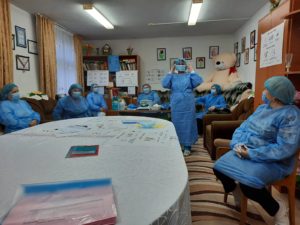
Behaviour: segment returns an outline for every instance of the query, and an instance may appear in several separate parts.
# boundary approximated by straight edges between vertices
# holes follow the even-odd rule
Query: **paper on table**
[[[27,185],[23,187],[24,194],[7,216],[3,222],[2,225],[30,224],[34,225],[38,224],[51,225],[96,224],[107,225],[116,223],[116,218],[117,214],[113,195],[111,179],[100,179],[98,180],[78,181],[66,182],[47,184]]]

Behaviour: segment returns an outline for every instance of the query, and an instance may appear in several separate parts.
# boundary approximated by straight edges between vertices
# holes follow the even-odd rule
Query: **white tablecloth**
[[[124,225],[172,224],[176,225],[191,224],[191,219],[189,201],[188,176],[187,170],[173,124],[165,120],[141,117],[101,117],[76,119],[53,122],[44,124],[10,134],[0,136],[0,218],[10,209],[16,191],[20,184],[43,183],[87,179],[112,178],[113,187],[117,209],[117,224]],[[96,145],[100,146],[99,156],[73,158],[64,158],[72,145]],[[155,121],[155,128],[151,129],[140,128],[137,124],[131,124],[132,121],[149,120]]]

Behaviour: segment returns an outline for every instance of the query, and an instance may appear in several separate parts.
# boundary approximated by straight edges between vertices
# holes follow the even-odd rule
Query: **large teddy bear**
[[[219,84],[222,88],[222,90],[230,89],[230,88],[235,86],[236,84],[241,82],[235,66],[236,61],[236,57],[234,53],[223,53],[214,57],[213,60],[216,69],[202,84],[195,88],[199,92],[209,90],[213,84]]]

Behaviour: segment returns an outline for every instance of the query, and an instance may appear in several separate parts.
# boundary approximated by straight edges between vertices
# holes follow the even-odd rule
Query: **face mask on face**
[[[216,90],[215,89],[211,89],[211,94],[215,94],[216,92]]]
[[[180,72],[185,72],[186,70],[186,65],[177,65],[176,64],[175,69]]]
[[[72,92],[72,97],[77,99],[80,98],[81,94],[81,92]]]
[[[98,88],[94,87],[96,88],[93,88],[93,92],[96,93],[98,93]]]
[[[19,92],[16,92],[11,94],[12,98],[12,101],[16,102],[19,101],[20,97],[20,96]]]
[[[269,104],[270,102],[270,100],[266,97],[266,93],[264,92],[263,91],[262,98],[262,99],[265,104]]]
[[[143,88],[143,92],[146,94],[150,93],[150,88]]]

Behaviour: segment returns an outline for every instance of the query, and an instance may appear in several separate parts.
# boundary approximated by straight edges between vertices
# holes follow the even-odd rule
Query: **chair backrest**
[[[240,102],[232,112],[232,116],[233,120],[246,120],[254,111],[254,98],[248,98],[250,99],[245,99]]]

